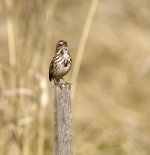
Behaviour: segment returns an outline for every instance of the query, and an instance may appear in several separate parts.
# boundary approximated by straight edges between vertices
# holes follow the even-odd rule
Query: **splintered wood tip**
[[[62,83],[55,85],[56,87],[65,88],[71,88],[71,83]]]

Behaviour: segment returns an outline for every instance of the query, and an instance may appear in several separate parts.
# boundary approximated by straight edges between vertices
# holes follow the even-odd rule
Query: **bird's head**
[[[56,45],[56,53],[59,54],[63,54],[68,53],[68,46],[66,41],[62,40],[58,41],[58,43]]]

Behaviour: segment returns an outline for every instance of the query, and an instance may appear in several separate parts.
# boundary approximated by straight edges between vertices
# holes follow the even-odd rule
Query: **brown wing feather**
[[[49,79],[51,82],[53,78],[54,68],[54,58],[53,58],[49,67]]]
[[[53,75],[54,77],[54,72],[56,65],[55,64],[55,60],[57,60],[59,58],[58,55],[55,55],[53,58],[49,67],[49,79],[50,81],[54,78]]]

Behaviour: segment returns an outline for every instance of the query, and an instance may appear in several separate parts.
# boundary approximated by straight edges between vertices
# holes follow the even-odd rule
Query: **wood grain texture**
[[[72,147],[72,121],[71,104],[71,90],[70,84],[62,84],[58,85],[55,85],[54,90],[54,140],[55,144],[54,145],[55,155],[71,155],[73,154]]]

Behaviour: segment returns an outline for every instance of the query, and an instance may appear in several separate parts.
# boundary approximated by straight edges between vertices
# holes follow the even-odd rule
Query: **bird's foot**
[[[54,84],[58,86],[59,84],[60,86],[60,83],[54,79]]]
[[[64,84],[68,84],[71,85],[73,83],[66,82],[62,77],[62,79],[64,82]]]

